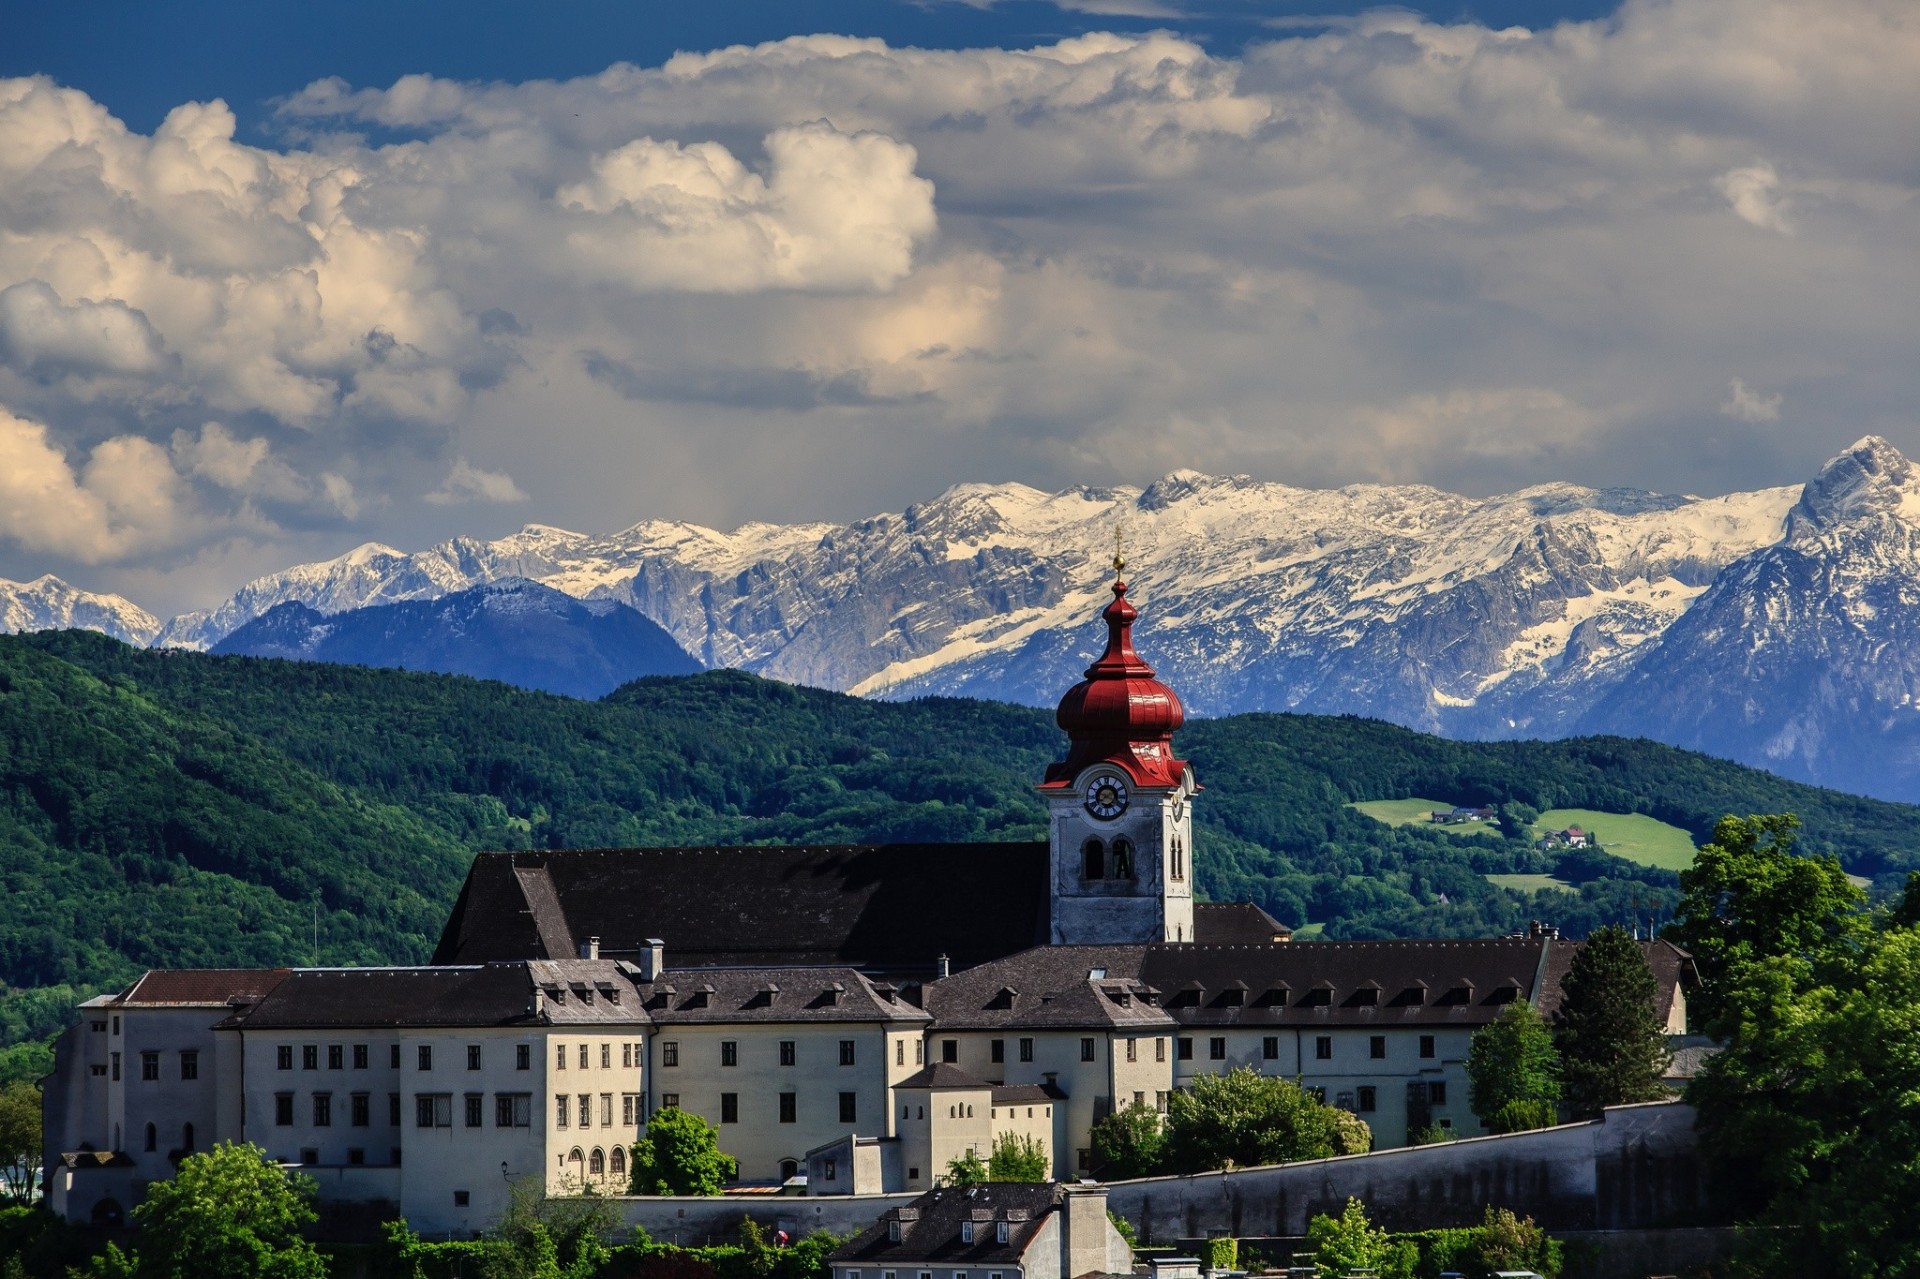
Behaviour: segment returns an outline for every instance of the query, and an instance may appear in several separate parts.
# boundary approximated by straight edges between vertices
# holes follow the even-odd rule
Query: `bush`
[[[1255,1166],[1329,1157],[1335,1150],[1328,1108],[1294,1081],[1261,1075],[1247,1067],[1238,1067],[1222,1075],[1202,1075],[1170,1098],[1164,1150],[1166,1172],[1193,1173],[1233,1166]]]
[[[1430,1124],[1425,1127],[1415,1130],[1409,1134],[1409,1146],[1423,1146],[1450,1142],[1456,1139],[1457,1134],[1450,1128],[1443,1127],[1437,1124]]]
[[[1350,1155],[1369,1153],[1373,1147],[1373,1136],[1370,1126],[1356,1114],[1336,1107],[1328,1107],[1328,1122],[1335,1155]]]
[[[1121,1180],[1155,1175],[1161,1169],[1165,1136],[1161,1117],[1155,1108],[1136,1102],[1114,1112],[1094,1125],[1091,1134],[1093,1171],[1104,1180]]]
[[[1555,1102],[1541,1100],[1514,1100],[1503,1105],[1484,1120],[1491,1133],[1502,1134],[1529,1131],[1552,1126],[1558,1122],[1558,1108]]]
[[[738,1175],[738,1161],[717,1149],[718,1130],[696,1113],[676,1107],[665,1107],[655,1112],[640,1140],[633,1145],[630,1183],[633,1193],[649,1195],[715,1195]]]
[[[1238,1256],[1238,1241],[1231,1237],[1211,1238],[1206,1241],[1205,1258],[1206,1269],[1213,1271],[1236,1269]]]

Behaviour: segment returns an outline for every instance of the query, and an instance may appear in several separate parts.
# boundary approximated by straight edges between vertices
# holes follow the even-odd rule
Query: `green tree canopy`
[[[1558,1055],[1550,1028],[1530,1003],[1519,1001],[1509,1004],[1495,1021],[1481,1028],[1472,1037],[1467,1065],[1471,1107],[1493,1132],[1508,1132],[1550,1124],[1561,1092]]]
[[[1594,1114],[1606,1106],[1656,1100],[1669,1094],[1661,1079],[1671,1059],[1663,1029],[1652,1012],[1658,984],[1638,943],[1624,929],[1609,926],[1594,933],[1578,951],[1562,984],[1563,1001],[1555,1016],[1554,1037],[1560,1056],[1565,1099],[1577,1114]]]
[[[41,1094],[33,1084],[15,1081],[0,1088],[0,1193],[13,1200],[24,1203],[30,1198],[34,1182],[39,1173],[42,1155],[41,1114]]]
[[[1198,1076],[1189,1089],[1177,1091],[1170,1097],[1164,1145],[1164,1172],[1194,1173],[1228,1166],[1252,1166],[1328,1157],[1336,1153],[1328,1108],[1294,1081],[1261,1075],[1249,1067],[1238,1067],[1224,1074]]]
[[[946,1185],[959,1187],[978,1186],[986,1183],[989,1178],[987,1165],[971,1147],[965,1153],[950,1160],[947,1166],[944,1179]]]
[[[1698,850],[1693,866],[1679,876],[1683,893],[1678,919],[1667,934],[1692,954],[1703,978],[1703,988],[1694,997],[1694,1007],[1703,1024],[1711,1027],[1723,1009],[1723,992],[1737,966],[1791,955],[1810,956],[1835,954],[1837,944],[1858,937],[1864,925],[1859,909],[1865,896],[1849,882],[1835,856],[1803,857],[1793,852],[1799,822],[1792,813],[1746,817],[1726,816],[1716,825],[1712,840]]]
[[[1004,1132],[994,1141],[987,1165],[987,1181],[994,1182],[1041,1183],[1051,1180],[1051,1164],[1045,1145],[1034,1138]]]
[[[1090,1139],[1093,1171],[1104,1180],[1121,1180],[1154,1175],[1160,1170],[1165,1136],[1161,1115],[1151,1106],[1136,1102],[1115,1111],[1093,1126]]]
[[[328,1279],[326,1261],[298,1231],[318,1219],[311,1205],[315,1190],[312,1179],[282,1170],[257,1145],[222,1142],[207,1152],[186,1156],[173,1178],[153,1183],[133,1215],[140,1227],[136,1271],[142,1279]]]
[[[631,1186],[634,1193],[658,1195],[716,1195],[738,1175],[738,1161],[718,1149],[718,1130],[697,1114],[677,1107],[663,1107],[652,1116],[642,1137],[632,1148]]]
[[[1395,1249],[1387,1231],[1371,1224],[1360,1200],[1349,1197],[1340,1217],[1318,1214],[1309,1221],[1306,1241],[1320,1275],[1327,1279],[1340,1279],[1357,1272],[1382,1272],[1395,1258]]]

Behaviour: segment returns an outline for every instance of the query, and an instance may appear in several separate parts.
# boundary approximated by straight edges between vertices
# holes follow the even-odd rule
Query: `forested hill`
[[[0,979],[15,989],[116,982],[145,965],[405,961],[427,956],[473,850],[496,847],[1042,838],[1044,815],[1030,786],[1063,743],[1047,712],[969,700],[881,703],[724,672],[632,683],[596,704],[457,677],[136,649],[88,632],[0,637],[0,868],[9,898],[0,919]],[[1486,744],[1451,742],[1356,718],[1251,715],[1189,724],[1178,740],[1207,788],[1197,805],[1197,883],[1210,897],[1255,899],[1289,924],[1320,923],[1331,936],[1490,934],[1542,916],[1578,933],[1603,920],[1644,917],[1672,900],[1673,875],[1589,854],[1548,859],[1523,841],[1384,825],[1345,807],[1349,801],[1409,797],[1646,812],[1703,836],[1722,813],[1795,810],[1807,824],[1806,848],[1835,851],[1853,873],[1894,876],[1920,864],[1920,809],[1823,791],[1652,743],[1612,739]],[[1492,886],[1483,874],[1552,871],[1580,888],[1528,897]]]

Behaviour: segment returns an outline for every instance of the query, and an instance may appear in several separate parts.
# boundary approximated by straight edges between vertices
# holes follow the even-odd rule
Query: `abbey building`
[[[1046,843],[588,850],[479,854],[426,967],[150,972],[124,991],[82,1004],[45,1085],[49,1201],[72,1219],[118,1219],[187,1154],[222,1140],[250,1140],[317,1179],[324,1199],[379,1205],[428,1232],[484,1230],[518,1181],[624,1189],[630,1148],[653,1113],[674,1106],[707,1118],[749,1183],[800,1185],[814,1194],[929,1190],[952,1161],[1011,1132],[1043,1143],[1060,1178],[1093,1175],[1089,1131],[1116,1107],[1158,1107],[1197,1075],[1242,1066],[1299,1080],[1367,1121],[1381,1147],[1431,1125],[1476,1134],[1463,1067],[1471,1034],[1519,999],[1551,1012],[1576,945],[1550,935],[1466,941],[1295,942],[1258,906],[1194,901],[1192,809],[1205,795],[1173,744],[1184,710],[1133,648],[1134,609],[1116,581],[1101,655],[1059,704],[1066,754],[1036,783],[1050,811]],[[1690,960],[1666,943],[1648,944],[1668,1027],[1683,1031]]]

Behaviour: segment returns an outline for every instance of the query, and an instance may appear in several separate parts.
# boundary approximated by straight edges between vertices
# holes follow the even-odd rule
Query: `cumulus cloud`
[[[180,535],[183,504],[181,485],[163,450],[147,440],[123,435],[99,443],[77,471],[65,452],[52,441],[47,427],[0,409],[0,533],[29,550],[52,553],[90,564],[119,558],[135,545],[172,545]]]
[[[101,438],[151,439],[207,509],[298,507],[316,527],[408,545],[466,530],[474,505],[543,496],[539,518],[600,530],[658,513],[723,526],[748,518],[857,517],[967,479],[1137,483],[1177,464],[1313,483],[1412,478],[1479,491],[1558,478],[1704,491],[1787,481],[1873,422],[1904,421],[1920,388],[1909,345],[1920,322],[1920,192],[1909,141],[1920,134],[1920,30],[1905,0],[1629,0],[1604,20],[1508,31],[1385,9],[1218,56],[1177,34],[1094,34],[1023,49],[923,50],[830,35],[703,51],[568,81],[469,84],[411,75],[383,89],[322,80],[284,102],[272,144],[241,143],[223,105],[185,104],[150,135],[131,132],[85,96],[37,79],[0,83],[0,404],[42,425],[77,494]],[[1735,381],[1719,406],[1700,398],[1732,369],[1767,369],[1768,392]],[[1714,410],[1750,425],[1735,441],[1713,429]]]

